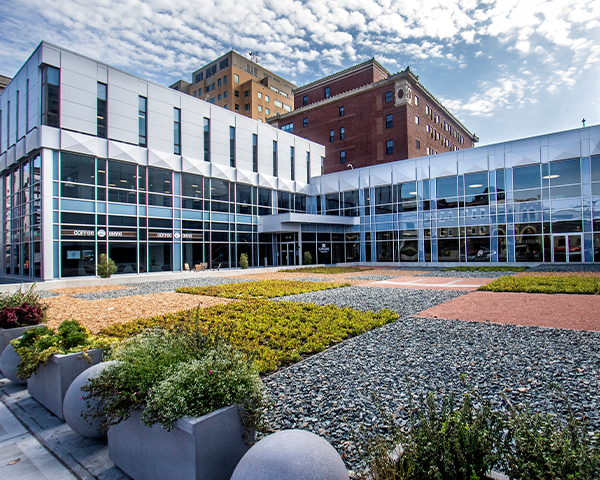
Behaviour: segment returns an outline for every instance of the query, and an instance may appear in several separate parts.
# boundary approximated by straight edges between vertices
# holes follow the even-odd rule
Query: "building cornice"
[[[417,76],[407,66],[407,69],[389,76],[389,77],[376,82],[359,87],[315,102],[298,108],[289,113],[282,115],[277,115],[267,118],[265,122],[270,123],[276,121],[280,122],[279,126],[287,119],[297,114],[310,111],[315,108],[320,107],[350,97],[355,96],[374,89],[379,88],[389,83],[394,83],[401,79],[407,79],[414,85],[423,91],[427,96],[429,101],[441,112],[450,119],[466,133],[475,142],[479,141],[478,137],[473,134],[432,95],[419,81]],[[294,95],[298,95],[298,90],[296,90]]]
[[[387,77],[391,76],[390,72],[385,69],[374,57],[361,63],[337,72],[299,87],[295,89],[294,94],[295,96],[300,94],[307,90],[317,87],[322,84],[324,84],[341,79],[354,74],[361,70],[366,69],[364,67],[375,66],[383,72]]]

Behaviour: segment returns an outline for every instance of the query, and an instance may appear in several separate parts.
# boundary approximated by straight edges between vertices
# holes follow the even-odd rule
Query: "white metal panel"
[[[108,137],[115,140],[136,144],[139,142],[139,124],[138,119],[139,103],[137,91],[133,91],[115,84],[109,83],[107,90],[108,99],[107,104],[108,111],[107,115]],[[109,76],[112,79],[114,75]]]
[[[182,155],[182,172],[206,176],[208,172],[209,168],[209,163],[199,159],[192,159]]]
[[[60,115],[61,119],[61,127],[67,129],[89,134],[90,135],[96,135],[97,129],[96,109],[94,108],[87,107],[66,101],[67,102],[62,102]]]
[[[158,86],[153,84],[149,84],[148,109],[147,117],[148,129],[148,147],[157,152],[163,152],[173,154],[174,150],[174,118],[173,93],[167,88]]]
[[[211,134],[210,138],[211,142],[211,163],[215,165],[228,166],[230,165],[229,127],[234,123],[225,122],[221,119],[211,117]],[[211,114],[215,114],[215,110],[212,110]],[[234,121],[233,117],[228,119]]]
[[[41,49],[41,59],[40,63],[50,65],[55,67],[60,68],[61,52],[57,49],[44,43],[43,42]]]
[[[104,140],[94,136],[84,135],[79,133],[66,130],[61,130],[60,140],[62,150],[96,156],[99,156],[99,142],[106,142]]]
[[[108,84],[108,67],[104,65],[98,64],[97,65],[97,81],[105,84]]]
[[[139,87],[139,79],[134,76],[108,66],[108,84],[114,87],[119,87],[127,90],[137,95]]]
[[[36,128],[33,129],[29,131],[26,137],[26,149],[27,153],[28,153],[39,148],[40,148],[39,136],[38,132],[40,131]]]
[[[133,145],[121,142],[117,142],[109,139],[108,144],[108,157],[112,159],[130,162],[140,164],[145,164],[145,149],[138,146]]]
[[[141,79],[137,79],[139,80],[138,85],[138,93],[140,96],[147,97],[148,95],[148,83]]]
[[[181,157],[177,155],[171,154],[165,152],[157,151],[152,149],[148,149],[148,165],[156,167],[161,168],[169,169],[177,171],[181,171]]]
[[[53,149],[60,149],[60,131],[59,129],[47,126],[40,126],[40,143],[42,147]]]
[[[40,93],[41,87],[39,81],[38,68],[37,65],[31,74],[30,72],[29,81],[29,128],[30,130],[37,126],[40,122],[40,114],[39,110],[40,106]]]

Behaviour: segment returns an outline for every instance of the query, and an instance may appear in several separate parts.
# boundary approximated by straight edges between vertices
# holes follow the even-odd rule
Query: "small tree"
[[[310,252],[306,251],[305,251],[303,255],[303,264],[306,265],[311,265],[312,263],[312,256]]]
[[[117,267],[114,261],[105,254],[101,254],[99,260],[99,264],[98,262],[97,269],[98,275],[102,278],[110,278],[111,275],[117,272]]]
[[[249,265],[248,255],[245,253],[243,253],[240,255],[240,259],[239,264],[242,269],[247,269]]]

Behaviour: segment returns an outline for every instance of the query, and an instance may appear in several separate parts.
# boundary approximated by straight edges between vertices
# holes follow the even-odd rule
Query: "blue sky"
[[[191,72],[232,48],[247,56],[250,51],[258,52],[259,63],[299,86],[375,56],[392,74],[409,66],[421,81],[469,130],[479,136],[481,145],[580,127],[584,117],[587,125],[600,124],[600,0],[311,0],[302,2],[287,0],[175,0],[12,0],[0,1],[0,74],[13,76],[41,40],[46,40],[168,86],[180,78],[191,80]]]

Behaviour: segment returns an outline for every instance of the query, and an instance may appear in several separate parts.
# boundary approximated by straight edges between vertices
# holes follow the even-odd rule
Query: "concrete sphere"
[[[15,351],[13,347],[9,343],[4,350],[0,358],[0,370],[5,377],[15,384],[25,384],[28,382],[22,379],[17,376],[17,369],[20,363],[21,358]]]
[[[238,464],[230,480],[348,480],[349,476],[341,458],[334,448],[324,439],[312,433],[301,430],[284,430],[264,438],[253,446],[244,456]]]
[[[82,398],[88,393],[80,391],[82,387],[88,385],[88,380],[96,377],[107,367],[118,362],[112,361],[107,362],[102,362],[89,368],[77,376],[70,385],[65,395],[63,403],[63,416],[66,422],[72,430],[84,437],[89,438],[100,438],[106,436],[106,429],[101,427],[103,417],[91,418],[84,418],[82,413],[88,410],[88,401]],[[97,408],[98,403],[94,398],[89,401],[90,410]]]

